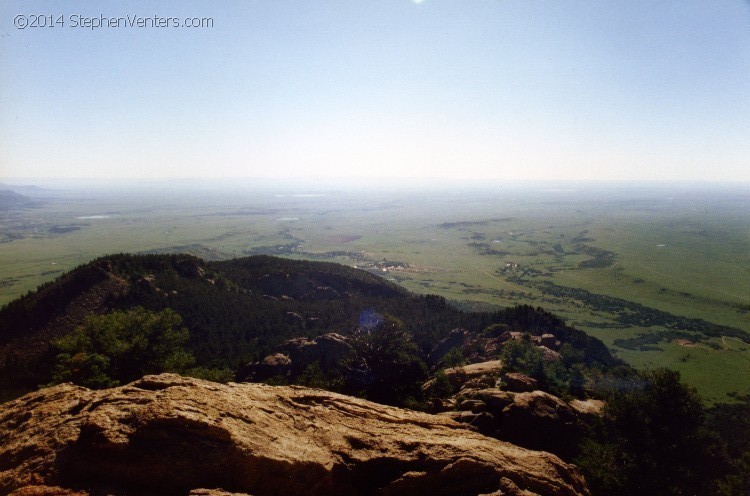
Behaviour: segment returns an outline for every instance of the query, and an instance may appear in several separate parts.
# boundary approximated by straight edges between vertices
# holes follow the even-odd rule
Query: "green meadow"
[[[72,268],[100,255],[122,252],[188,252],[210,260],[261,254],[339,262],[379,274],[415,292],[440,294],[464,309],[490,308],[525,303],[543,307],[602,340],[625,361],[642,368],[666,366],[677,370],[711,402],[730,400],[728,393],[750,393],[750,195],[744,185],[566,185],[562,188],[527,184],[455,188],[400,184],[371,187],[236,185],[219,188],[193,184],[186,186],[151,185],[139,188],[50,189],[38,198],[35,207],[0,211],[3,229],[0,233],[0,303],[5,303]]]

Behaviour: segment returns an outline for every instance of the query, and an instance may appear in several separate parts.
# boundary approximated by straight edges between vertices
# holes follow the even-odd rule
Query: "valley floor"
[[[103,254],[123,252],[186,252],[211,260],[258,254],[339,262],[373,272],[416,293],[439,294],[464,309],[488,309],[524,303],[541,306],[605,342],[620,357],[638,367],[668,366],[677,370],[710,401],[727,401],[727,392],[750,393],[750,284],[750,197],[742,187],[718,186],[701,189],[685,185],[585,185],[565,188],[525,185],[433,191],[410,189],[385,190],[290,186],[270,188],[248,186],[219,191],[196,186],[187,190],[154,185],[131,189],[114,188],[93,190],[45,189],[31,207],[0,211],[0,260],[0,303],[5,303],[81,264]]]

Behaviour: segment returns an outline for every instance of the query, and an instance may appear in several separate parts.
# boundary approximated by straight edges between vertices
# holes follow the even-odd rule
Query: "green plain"
[[[401,187],[389,189],[356,189],[238,186],[230,189],[153,187],[137,189],[58,190],[47,193],[34,208],[3,211],[0,250],[0,303],[5,303],[72,268],[101,255],[122,252],[188,252],[213,260],[261,253],[338,262],[376,272],[417,293],[437,293],[465,308],[489,308],[524,303],[543,307],[602,340],[622,358],[638,368],[665,366],[678,370],[709,402],[726,401],[728,392],[750,393],[750,353],[746,338],[723,338],[721,328],[750,335],[750,195],[743,185],[712,187],[583,185],[560,190],[531,185],[435,190]],[[621,348],[614,341],[672,329],[687,319],[698,319],[719,335],[708,335],[692,330],[696,343],[661,342],[651,351]],[[643,325],[649,315],[658,317],[652,325]]]

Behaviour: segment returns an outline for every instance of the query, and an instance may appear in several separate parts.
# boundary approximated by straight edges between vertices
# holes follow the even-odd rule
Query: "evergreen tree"
[[[385,315],[378,324],[369,328],[360,329],[352,342],[358,362],[359,374],[354,374],[356,378],[350,386],[364,391],[367,398],[377,402],[389,404],[402,404],[408,397],[415,398],[421,395],[421,384],[427,379],[427,367],[419,356],[419,350],[401,321],[391,316]]]
[[[53,383],[72,382],[89,387],[100,388],[131,381],[151,373],[183,371],[193,364],[193,357],[183,347],[189,336],[187,328],[180,327],[181,317],[170,308],[156,313],[137,307],[127,311],[115,311],[105,315],[91,315],[72,333],[55,342],[55,347],[59,350],[53,373]]]
[[[603,420],[593,436],[583,443],[578,463],[584,470],[594,494],[621,495],[668,495],[701,494],[705,489],[704,485],[717,475],[708,473],[716,465],[712,452],[712,444],[703,431],[703,412],[700,399],[694,389],[679,382],[679,373],[665,368],[640,373],[631,379],[613,382],[607,400]]]

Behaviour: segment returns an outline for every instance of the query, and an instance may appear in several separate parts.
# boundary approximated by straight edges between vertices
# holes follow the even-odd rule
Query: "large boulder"
[[[503,391],[495,388],[465,389],[460,394],[461,401],[456,401],[456,411],[444,413],[457,421],[470,424],[486,435],[514,443],[528,448],[549,451],[565,457],[573,454],[581,436],[592,421],[601,414],[605,402],[593,399],[565,401],[558,397],[542,391],[522,392]],[[476,420],[479,414],[485,414],[480,425]],[[488,422],[488,418],[493,420],[492,424]]]
[[[570,454],[577,444],[578,439],[582,432],[583,425],[576,410],[570,404],[555,396],[542,391],[513,393],[513,402],[505,407],[499,415],[500,419],[499,426],[496,435],[501,439],[522,444],[527,447],[551,451],[564,456]]]
[[[501,381],[504,390],[515,392],[530,392],[536,390],[538,385],[538,381],[524,374],[515,372],[511,372],[503,375]]]
[[[513,403],[514,399],[514,394],[509,392],[499,390],[495,388],[486,388],[488,389],[470,390],[463,391],[466,398],[482,400],[487,406],[487,410],[496,415],[501,414],[504,408]]]
[[[266,357],[261,361],[250,365],[247,370],[247,376],[252,380],[264,380],[273,377],[281,376],[287,378],[291,373],[291,366],[292,362],[288,356],[282,353],[275,353]]]
[[[502,369],[503,365],[499,359],[485,362],[475,363],[463,366],[449,368],[444,371],[452,386],[456,388],[467,387],[472,387],[493,386]]]
[[[299,387],[275,387],[262,384],[220,384],[168,374],[147,377],[122,387],[98,391],[67,384],[38,391],[0,406],[0,495],[46,485],[56,492],[38,494],[98,495],[193,494],[232,493],[262,495],[346,495],[359,494],[410,495],[419,494],[454,495],[500,494],[507,495],[564,495],[589,494],[580,471],[549,453],[532,451],[477,434],[448,418],[386,406],[333,393]]]

